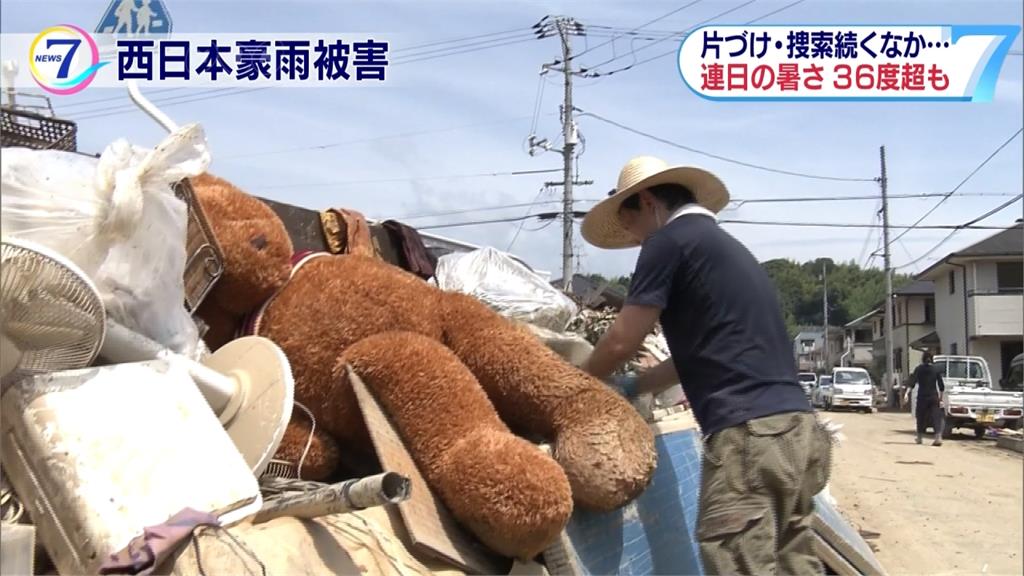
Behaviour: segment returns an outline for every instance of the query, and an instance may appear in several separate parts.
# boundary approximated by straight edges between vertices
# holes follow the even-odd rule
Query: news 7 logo
[[[66,79],[73,61],[75,54],[82,42],[81,39],[65,38],[50,38],[46,40],[46,49],[50,50],[56,47],[67,46],[65,53],[45,53],[35,54],[35,63],[59,63],[60,65],[55,76],[57,79]]]

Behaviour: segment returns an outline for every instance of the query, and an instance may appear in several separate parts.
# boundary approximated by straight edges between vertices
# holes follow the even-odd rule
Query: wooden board
[[[491,552],[459,526],[448,510],[429,488],[391,422],[360,378],[350,370],[349,377],[368,428],[377,455],[383,468],[388,471],[404,475],[412,481],[411,498],[397,505],[414,550],[447,561],[469,573],[480,574],[501,574],[509,572],[509,561]]]

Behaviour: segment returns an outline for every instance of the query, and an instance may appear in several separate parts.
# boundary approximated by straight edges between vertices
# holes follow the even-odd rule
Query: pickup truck
[[[1021,391],[993,389],[989,366],[984,358],[973,356],[935,356],[934,364],[942,369],[945,386],[944,400],[945,424],[943,436],[949,438],[956,428],[971,428],[977,437],[983,437],[988,427],[1019,429],[1024,415],[1024,395]]]

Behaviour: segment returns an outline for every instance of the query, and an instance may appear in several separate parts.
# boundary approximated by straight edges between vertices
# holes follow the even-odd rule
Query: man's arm
[[[602,380],[607,378],[633,356],[640,348],[645,337],[653,330],[661,312],[660,308],[650,306],[626,305],[621,310],[612,326],[600,339],[587,361],[582,365],[582,369],[597,378]]]
[[[645,371],[638,377],[636,387],[636,394],[642,394],[647,393],[658,394],[672,386],[679,383],[679,378],[672,357]]]

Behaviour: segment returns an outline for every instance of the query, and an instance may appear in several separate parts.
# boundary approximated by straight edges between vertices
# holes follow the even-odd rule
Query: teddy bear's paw
[[[619,414],[606,414],[599,418],[577,419],[561,430],[554,447],[554,457],[565,471],[571,485],[575,502],[582,508],[604,511],[620,508],[643,492],[652,478],[656,465],[657,456],[652,431],[639,415],[626,404]]]
[[[274,458],[287,462],[293,466],[301,475],[301,479],[317,481],[326,479],[338,468],[340,461],[340,455],[338,447],[334,440],[325,432],[321,429],[316,429],[310,439],[311,426],[302,415],[290,421],[286,428],[284,436]],[[301,470],[297,469],[301,461]]]
[[[531,559],[555,542],[567,523],[573,509],[570,485],[561,467],[536,446],[514,435],[491,429],[481,429],[462,438],[445,453],[438,471],[446,480],[438,484],[446,488],[441,496],[456,517],[484,543],[498,553],[523,560]]]

